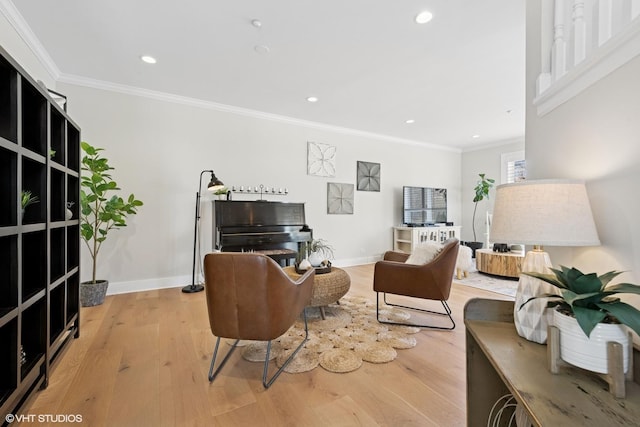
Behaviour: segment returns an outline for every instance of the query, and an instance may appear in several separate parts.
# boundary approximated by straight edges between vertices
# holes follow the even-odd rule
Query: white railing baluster
[[[564,29],[565,25],[564,20],[564,0],[555,0],[554,27],[554,40],[552,48],[552,65],[551,67],[554,80],[557,80],[565,74],[566,70],[566,43],[564,39]]]
[[[540,40],[541,55],[540,72],[536,81],[536,90],[537,96],[534,100],[538,115],[542,116],[573,97],[611,72],[632,59],[640,56],[640,0],[540,0],[541,35]]]
[[[613,8],[612,0],[597,0],[597,9],[598,17],[597,22],[598,46],[602,45],[611,38],[612,34],[612,28],[613,18],[612,14]]]
[[[584,0],[574,0],[573,7],[573,13],[572,17],[573,21],[574,43],[574,66],[585,59],[586,53],[586,25],[584,17]]]
[[[640,0],[630,0],[631,4],[630,18],[632,20],[640,16]]]

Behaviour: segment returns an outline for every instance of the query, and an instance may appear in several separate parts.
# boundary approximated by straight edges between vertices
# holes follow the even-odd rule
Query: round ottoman
[[[336,267],[332,267],[332,272],[321,274],[315,274],[314,283],[311,300],[308,306],[313,307],[320,307],[322,317],[324,320],[324,306],[336,302],[347,293],[350,287],[350,277],[346,271]],[[297,280],[301,275],[296,272],[293,266],[282,268],[291,279]]]

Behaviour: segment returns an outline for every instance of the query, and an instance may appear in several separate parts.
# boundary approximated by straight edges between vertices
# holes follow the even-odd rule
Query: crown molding
[[[506,139],[489,142],[480,145],[476,145],[472,147],[466,147],[461,150],[464,153],[483,150],[511,144],[520,143],[524,144],[525,140],[525,136],[523,134],[522,136]]]
[[[0,0],[0,11],[33,53],[53,80],[58,80],[61,74],[59,69],[39,40],[33,32],[23,17],[15,7],[12,1],[8,0]]]
[[[148,98],[160,101],[173,103],[240,115],[248,117],[272,121],[355,136],[420,147],[452,152],[461,153],[460,148],[454,148],[421,141],[401,138],[365,131],[306,120],[234,106],[199,99],[115,83],[74,75],[62,73],[58,78],[58,82],[68,84]]]
[[[461,153],[462,149],[455,147],[449,147],[428,142],[395,137],[376,133],[311,121],[254,110],[193,98],[156,91],[69,74],[62,73],[22,16],[15,7],[11,0],[0,0],[0,11],[6,18],[43,66],[49,75],[57,82],[115,92],[167,102],[224,112],[261,119],[354,136],[443,151]]]

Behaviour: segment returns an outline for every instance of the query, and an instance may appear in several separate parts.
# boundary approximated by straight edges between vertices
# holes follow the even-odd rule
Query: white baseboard
[[[374,263],[382,259],[383,253],[378,255],[355,258],[336,260],[332,261],[332,265],[338,267],[347,267],[367,264]]]
[[[165,278],[159,278],[120,282],[110,282],[108,288],[107,295],[114,295],[135,292],[140,292],[152,290],[181,287],[187,286],[191,284],[191,276],[180,276]],[[382,255],[371,256],[338,260],[336,260],[331,264],[337,267],[347,267],[373,263],[381,259]]]
[[[119,282],[110,282],[108,288],[107,295],[112,295],[153,290],[187,286],[191,284],[191,276],[185,276],[187,275],[167,278],[158,278],[133,281]]]

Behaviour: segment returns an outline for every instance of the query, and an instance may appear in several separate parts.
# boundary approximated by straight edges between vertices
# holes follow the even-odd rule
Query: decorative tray
[[[315,273],[318,274],[323,274],[331,272],[331,262],[327,260],[327,265],[324,265],[319,267],[315,267]],[[295,265],[295,271],[299,274],[303,274],[307,271],[299,268],[299,264],[297,262]]]

